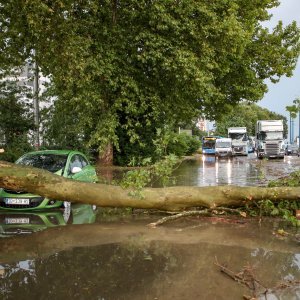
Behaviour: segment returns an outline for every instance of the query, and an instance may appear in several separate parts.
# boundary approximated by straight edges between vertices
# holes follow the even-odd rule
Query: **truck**
[[[215,156],[218,157],[231,157],[232,155],[232,139],[230,138],[218,138],[216,139],[215,148]]]
[[[229,127],[228,130],[228,138],[231,138],[232,140],[232,154],[233,156],[242,155],[248,155],[248,144],[249,142],[247,132],[247,128],[245,127]]]
[[[265,157],[268,158],[284,158],[285,152],[285,145],[283,135],[283,120],[258,120],[256,126],[256,150],[257,156],[260,160]]]

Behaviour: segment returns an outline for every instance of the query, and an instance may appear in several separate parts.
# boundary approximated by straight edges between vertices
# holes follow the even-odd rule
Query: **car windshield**
[[[44,169],[54,173],[65,167],[68,155],[48,154],[27,154],[19,159],[16,163],[19,164]]]
[[[229,137],[235,140],[241,140],[245,141],[247,138],[246,134],[244,133],[229,133]]]
[[[231,143],[229,142],[217,142],[216,145],[217,148],[230,148],[231,147]]]
[[[264,140],[282,140],[283,138],[283,132],[261,132],[260,135],[261,135],[261,139]]]

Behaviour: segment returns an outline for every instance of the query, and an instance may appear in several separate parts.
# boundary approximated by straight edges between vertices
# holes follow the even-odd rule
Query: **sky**
[[[261,101],[257,103],[259,106],[264,107],[274,112],[281,114],[285,116],[289,119],[289,115],[284,108],[288,105],[292,105],[295,98],[300,97],[300,59],[292,77],[282,77],[277,85],[267,81],[269,91],[265,95]],[[273,8],[270,12],[274,15],[270,21],[264,23],[267,27],[272,28],[277,24],[279,20],[282,20],[285,26],[289,24],[295,19],[299,28],[300,24],[300,0],[281,0],[281,4],[277,8]],[[299,132],[299,120],[297,116],[294,123],[294,137],[298,136]]]

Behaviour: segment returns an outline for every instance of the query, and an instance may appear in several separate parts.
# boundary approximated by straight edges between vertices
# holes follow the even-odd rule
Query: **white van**
[[[232,155],[232,139],[230,138],[218,138],[217,140],[216,138],[215,149],[215,156],[218,157],[231,157]]]

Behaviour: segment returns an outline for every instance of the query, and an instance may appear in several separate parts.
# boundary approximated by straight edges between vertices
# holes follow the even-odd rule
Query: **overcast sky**
[[[297,67],[294,72],[293,76],[288,78],[286,77],[282,77],[279,83],[276,84],[268,83],[269,91],[265,96],[258,104],[259,105],[277,113],[284,115],[289,119],[289,115],[284,108],[288,105],[292,105],[293,100],[297,97],[300,97],[300,61],[298,61]],[[277,24],[279,20],[282,20],[284,25],[290,24],[294,20],[298,21],[297,22],[298,26],[300,26],[300,0],[281,0],[280,6],[269,11],[273,14],[272,18],[266,25],[271,28],[272,28]],[[298,135],[299,120],[296,117],[294,128],[294,136]]]

